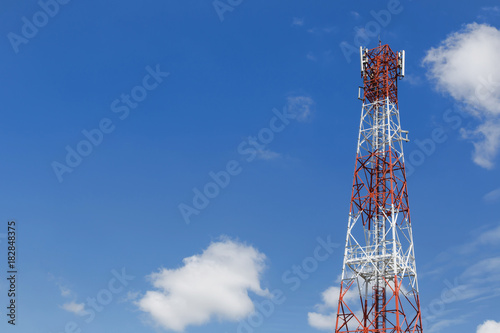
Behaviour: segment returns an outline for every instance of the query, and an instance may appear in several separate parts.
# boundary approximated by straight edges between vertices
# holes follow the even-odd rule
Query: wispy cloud
[[[311,52],[308,52],[306,56],[307,59],[313,61],[317,61],[317,59],[315,55]]]
[[[483,245],[500,245],[500,225],[495,228],[493,228],[480,234],[477,238],[475,242],[478,244]]]
[[[74,293],[67,287],[62,285],[58,285],[59,288],[61,293],[61,296],[65,297],[69,297],[74,295]]]
[[[437,322],[432,324],[427,330],[428,333],[436,333],[443,332],[443,329],[457,325],[462,323],[465,321],[462,319],[442,319],[444,320],[440,320]]]
[[[498,282],[500,278],[500,256],[493,255],[500,244],[500,224],[476,233],[468,242],[451,248],[447,251],[440,254],[438,259],[431,265],[440,267],[431,273],[437,277],[454,271],[453,285],[448,281],[449,277],[445,281],[446,287],[434,302],[438,301],[447,305],[446,311],[439,311],[435,313],[427,314],[425,319],[433,324],[428,329],[429,333],[436,333],[443,332],[447,328],[461,323],[469,314],[462,312],[458,304],[451,307],[451,303],[463,302],[484,304],[487,299],[500,298],[500,286]],[[432,302],[425,309],[432,311]]]
[[[464,138],[471,140],[474,146],[473,160],[476,164],[489,169],[493,168],[495,159],[500,149],[500,68],[497,63],[500,56],[500,31],[494,27],[484,24],[473,23],[467,25],[463,29],[448,36],[438,47],[429,49],[422,63],[428,67],[428,77],[435,82],[437,89],[449,95],[458,103],[464,106],[469,113],[476,117],[479,123],[474,131],[462,129],[462,134]]]
[[[483,22],[489,22],[495,20],[497,20],[500,15],[500,6],[484,6],[486,7],[482,7],[476,17],[478,21]]]
[[[324,27],[315,27],[307,29],[307,32],[313,34],[327,34],[336,33],[339,31],[338,27],[332,26],[328,26]]]
[[[291,114],[296,121],[300,122],[304,122],[309,120],[314,109],[315,104],[313,99],[311,97],[304,95],[288,95],[286,105],[287,112]],[[267,147],[267,145],[262,144],[258,141],[256,137],[248,137],[247,140],[248,144],[255,148],[256,159],[268,161],[283,158],[283,154],[272,150]]]
[[[303,26],[304,24],[304,18],[302,18],[294,17],[292,23],[293,26]]]
[[[471,254],[477,250],[482,246],[491,246],[500,244],[500,225],[497,226],[482,232],[471,240],[471,241],[457,247],[456,252],[461,255]]]
[[[268,149],[259,149],[261,150],[257,150],[257,158],[263,160],[272,160],[277,159],[282,157],[283,156],[279,153],[272,151]]]
[[[82,316],[88,313],[85,308],[85,304],[76,302],[77,294],[72,290],[68,286],[62,277],[57,277],[49,273],[49,280],[53,281],[59,289],[61,297],[68,299],[71,299],[71,301],[68,301],[59,306],[60,308],[66,311],[74,314],[80,316]]]
[[[460,324],[464,322],[464,319],[444,319],[436,322],[431,325],[426,331],[426,332],[431,333],[436,333],[443,332],[443,329],[454,326]]]
[[[500,257],[492,257],[480,261],[469,266],[460,276],[460,280],[464,282],[461,288],[461,292],[458,294],[457,301],[463,301],[478,302],[483,300],[500,296],[500,287],[497,283],[500,279]]]
[[[499,225],[491,226],[486,229],[478,230],[472,233],[472,235],[468,237],[470,241],[463,242],[459,245],[451,247],[445,251],[438,254],[433,262],[428,264],[427,266],[436,267],[431,271],[422,272],[421,276],[438,276],[451,269],[464,266],[469,259],[479,251],[482,253],[488,253],[494,247],[500,245],[500,223]],[[473,261],[477,263],[477,258]]]
[[[282,155],[269,149],[264,145],[259,144],[259,143],[255,137],[248,137],[247,140],[249,144],[255,147],[256,158],[262,160],[272,160],[277,159],[282,157]]]
[[[296,116],[297,121],[307,121],[312,114],[315,104],[314,100],[311,97],[303,95],[292,95],[287,98],[287,105],[288,111]]]
[[[339,32],[338,31],[339,29],[337,27],[333,26],[327,26],[329,27],[325,27],[321,30],[324,32],[328,34],[333,33]]]
[[[122,303],[131,302],[135,302],[140,296],[140,292],[137,291],[133,292],[132,291],[128,291],[125,296],[120,299],[119,302]]]
[[[184,259],[182,268],[170,269],[163,268],[149,276],[154,289],[147,292],[136,304],[140,310],[146,313],[153,324],[168,330],[183,331],[188,325],[201,325],[207,323],[214,318],[221,320],[236,321],[242,319],[254,311],[254,305],[248,293],[252,292],[261,296],[270,296],[269,291],[261,288],[260,283],[261,276],[265,266],[265,255],[258,251],[253,247],[228,239],[212,243],[202,254],[192,256]]]
[[[62,278],[54,276],[53,274],[49,273],[48,276],[49,281],[53,281],[59,289],[60,293],[62,297],[67,297],[67,298],[76,296],[74,292],[69,288]]]
[[[492,12],[495,13],[500,13],[500,6],[485,6],[487,7],[482,7],[481,10],[484,11],[492,13]]]
[[[423,83],[423,79],[419,76],[415,75],[407,74],[404,79],[410,84],[416,86],[422,85]]]
[[[480,261],[474,264],[464,271],[462,277],[466,280],[471,282],[477,282],[481,284],[485,282],[489,282],[500,281],[500,257],[492,257]]]
[[[83,316],[87,314],[87,312],[85,309],[85,304],[83,303],[78,303],[74,301],[72,301],[70,302],[65,303],[60,307],[63,309],[66,311],[67,311],[79,316]]]
[[[494,203],[500,201],[500,188],[498,188],[494,190],[485,194],[483,198],[485,202]]]

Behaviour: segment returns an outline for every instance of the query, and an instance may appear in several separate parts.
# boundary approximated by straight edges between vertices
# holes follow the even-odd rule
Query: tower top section
[[[373,103],[377,101],[384,101],[387,97],[392,103],[398,104],[397,85],[397,79],[405,76],[405,51],[394,52],[387,44],[371,49],[360,47],[361,74],[364,84],[363,88],[364,94],[364,102]]]

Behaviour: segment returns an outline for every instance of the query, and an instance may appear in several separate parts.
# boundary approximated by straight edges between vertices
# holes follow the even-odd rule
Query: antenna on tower
[[[363,49],[363,48],[364,47],[360,46],[360,56],[361,74],[363,75],[365,71],[366,68],[365,64],[366,65],[367,60],[366,55],[367,49]]]
[[[398,67],[400,70],[399,74],[400,78],[404,78],[405,74],[405,51],[403,50],[398,52]]]

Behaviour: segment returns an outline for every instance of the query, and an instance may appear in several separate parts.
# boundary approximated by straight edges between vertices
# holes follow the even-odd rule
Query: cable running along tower
[[[414,251],[403,150],[403,142],[408,141],[408,132],[401,129],[398,104],[397,81],[405,75],[404,51],[394,53],[388,45],[380,45],[372,49],[360,48],[361,72],[364,85],[359,90],[358,98],[363,101],[358,141],[341,284],[336,323],[336,333],[344,332],[375,333],[396,333],[401,332],[422,333],[422,325]]]

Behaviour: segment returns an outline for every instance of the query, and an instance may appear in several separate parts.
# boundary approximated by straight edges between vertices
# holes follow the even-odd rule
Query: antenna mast
[[[363,79],[363,86],[358,97],[363,101],[348,225],[336,326],[336,332],[379,333],[422,333],[422,325],[415,258],[403,150],[403,142],[408,142],[408,131],[401,130],[398,102],[398,78],[403,78],[405,73],[405,51],[394,53],[389,46],[379,44],[379,46],[369,50],[360,46],[361,75]]]

